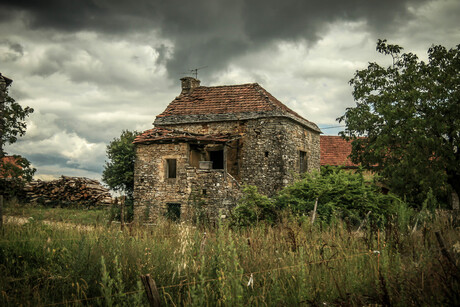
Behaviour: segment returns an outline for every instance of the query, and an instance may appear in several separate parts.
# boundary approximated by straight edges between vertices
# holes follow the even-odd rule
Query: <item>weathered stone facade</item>
[[[313,123],[309,122],[284,106],[258,112],[238,112],[195,114],[171,114],[167,116],[158,116],[154,124],[156,128],[147,131],[135,140],[137,155],[135,170],[135,215],[137,219],[152,220],[180,208],[180,219],[189,219],[197,216],[197,212],[211,220],[221,215],[225,215],[235,205],[240,193],[240,187],[245,184],[257,186],[261,193],[270,196],[291,182],[299,172],[315,170],[320,168],[320,147],[319,130]],[[183,95],[189,95],[195,91],[188,85]],[[263,108],[268,95],[264,94],[259,109]],[[207,165],[205,161],[213,161],[212,169],[206,169]],[[174,174],[169,173],[167,168],[174,169]],[[197,87],[206,90],[211,88]],[[244,95],[237,98],[244,99]]]
[[[190,144],[184,143],[177,144],[162,144],[140,145],[136,147],[137,158],[135,165],[136,172],[135,179],[135,217],[144,220],[155,220],[158,216],[167,214],[170,204],[180,204],[180,219],[192,219],[198,206],[203,206],[204,213],[210,221],[215,218],[215,213],[227,214],[232,204],[234,204],[239,194],[239,185],[236,179],[222,169],[200,169],[191,165],[190,160],[191,153]],[[168,178],[167,165],[167,159],[176,159],[176,178]]]
[[[241,138],[229,145],[227,151],[227,169],[229,173],[243,184],[253,185],[257,186],[260,192],[270,196],[293,180],[293,175],[298,174],[300,170],[300,151],[305,152],[307,157],[307,171],[318,170],[320,165],[320,152],[319,133],[304,127],[288,118],[278,117],[237,121],[230,121],[168,125],[163,127],[177,130],[203,134],[229,133],[241,135]]]

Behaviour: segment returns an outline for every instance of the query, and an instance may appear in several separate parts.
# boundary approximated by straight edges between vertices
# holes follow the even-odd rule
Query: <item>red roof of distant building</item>
[[[321,165],[345,166],[346,167],[354,167],[359,166],[351,161],[349,157],[352,149],[351,145],[351,141],[347,141],[339,136],[330,136],[320,135],[320,147],[321,157],[320,161]]]
[[[190,93],[180,95],[173,100],[162,113],[158,115],[155,124],[162,123],[168,117],[194,116],[216,114],[238,114],[259,112],[261,114],[277,114],[287,116],[301,122],[316,131],[320,131],[318,127],[313,123],[307,120],[286,106],[258,84],[256,83],[248,84],[210,87],[202,86],[195,87]]]
[[[157,128],[150,129],[144,132],[136,137],[133,143],[158,143],[175,141],[190,142],[219,143],[226,142],[237,137],[229,134],[216,134],[208,135],[192,133],[182,131],[156,127]]]
[[[18,156],[4,156],[4,157],[0,159],[0,167],[1,165],[0,172],[0,178],[5,178],[5,177],[9,178],[12,176],[11,175],[8,170],[8,165],[6,168],[6,170],[2,168],[4,167],[2,166],[7,165],[9,164],[14,167],[23,168],[17,162],[20,157]]]

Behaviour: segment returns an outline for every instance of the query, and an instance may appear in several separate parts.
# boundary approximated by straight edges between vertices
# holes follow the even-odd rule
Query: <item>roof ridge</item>
[[[243,86],[256,85],[261,86],[257,83],[244,83],[242,84],[226,85],[209,86],[205,86],[201,85],[195,88],[195,89],[202,88],[213,88],[230,87],[239,87]]]
[[[278,106],[271,100],[269,94],[267,90],[266,90],[261,86],[257,83],[255,83],[255,87],[256,91],[260,93],[266,100],[270,105],[271,106],[275,109],[277,109]]]
[[[189,93],[185,94],[181,94],[174,99],[161,114],[157,115],[155,122],[157,124],[169,122],[176,122],[185,120],[193,122],[195,121],[216,120],[229,120],[232,114],[234,118],[241,118],[245,114],[251,118],[255,116],[270,117],[279,116],[288,117],[316,131],[320,131],[316,124],[309,121],[283,103],[258,83],[248,83],[244,84],[209,86],[199,86],[195,88]]]

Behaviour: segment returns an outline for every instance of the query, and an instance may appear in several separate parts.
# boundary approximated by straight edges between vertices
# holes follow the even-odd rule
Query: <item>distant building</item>
[[[352,149],[351,142],[344,139],[340,136],[334,136],[320,135],[320,141],[321,157],[320,162],[321,166],[329,165],[334,166],[340,166],[344,168],[356,168],[359,166],[357,164],[353,163],[349,157],[351,153]]]
[[[16,177],[15,174],[22,169],[21,165],[19,164],[19,160],[22,158],[19,156],[5,156],[1,158],[0,159],[0,178],[4,179],[5,178],[9,178]]]

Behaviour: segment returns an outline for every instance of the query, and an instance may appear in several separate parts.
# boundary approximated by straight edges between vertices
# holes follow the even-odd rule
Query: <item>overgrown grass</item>
[[[139,281],[140,274],[151,274],[159,289],[162,305],[212,305],[234,306],[245,305],[351,305],[388,304],[400,306],[431,305],[459,305],[460,294],[458,267],[460,238],[458,221],[448,214],[418,218],[417,227],[406,218],[395,216],[386,228],[368,227],[358,234],[345,222],[333,219],[329,225],[320,223],[312,225],[307,221],[300,223],[285,219],[275,227],[261,224],[249,228],[233,229],[224,224],[214,229],[202,229],[161,220],[155,227],[133,226],[123,231],[113,227],[94,227],[90,229],[55,228],[36,220],[21,226],[9,223],[5,225],[0,237],[0,306],[30,305],[41,306],[49,304],[76,305],[148,305]],[[456,264],[448,262],[441,253],[435,234],[439,230],[447,247]]]
[[[33,218],[33,220],[38,221],[64,222],[85,225],[97,225],[108,224],[110,217],[110,212],[105,208],[99,207],[89,208],[85,207],[63,208],[58,207],[52,208],[39,205],[19,204],[17,201],[13,200],[5,203],[4,214],[6,216],[10,216],[26,218]]]

